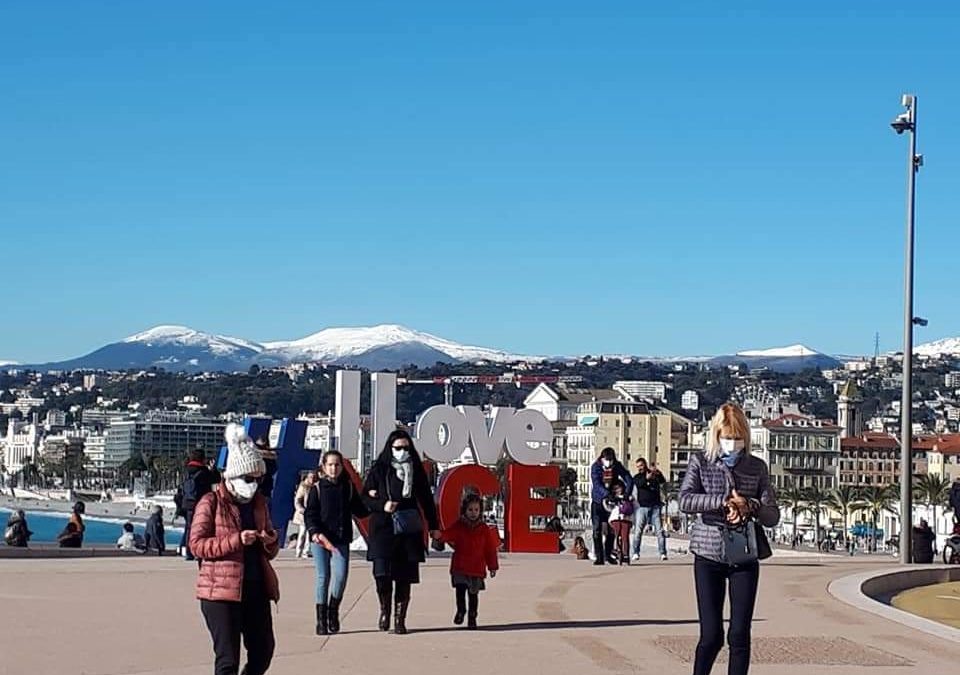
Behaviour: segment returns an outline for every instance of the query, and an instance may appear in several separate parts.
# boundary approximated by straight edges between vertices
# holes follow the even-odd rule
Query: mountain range
[[[143,369],[154,367],[187,372],[222,371],[231,372],[244,371],[255,365],[268,367],[311,362],[375,369],[391,370],[410,365],[429,367],[439,362],[452,363],[543,361],[544,357],[515,354],[501,350],[465,345],[399,325],[387,324],[369,327],[329,328],[298,340],[259,343],[245,339],[207,333],[183,326],[164,325],[155,327],[100,348],[84,356],[64,361],[20,366],[43,370],[99,369],[110,370]],[[832,368],[841,365],[840,359],[798,344],[780,348],[742,351],[735,354],[707,357],[655,359],[659,361],[705,361],[715,365],[743,363],[752,368],[766,367],[779,372],[791,372],[809,368]],[[918,346],[915,351],[920,354],[960,354],[960,338],[951,338]]]

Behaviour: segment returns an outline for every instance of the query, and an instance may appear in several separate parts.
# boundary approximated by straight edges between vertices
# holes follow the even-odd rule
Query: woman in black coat
[[[424,467],[410,436],[406,431],[396,430],[390,434],[382,452],[366,476],[363,492],[364,501],[370,512],[367,559],[372,562],[380,606],[379,629],[389,631],[391,604],[395,600],[395,617],[394,632],[401,635],[407,632],[405,621],[410,598],[411,585],[419,582],[419,565],[425,561],[424,517],[431,534],[438,530],[437,512]]]

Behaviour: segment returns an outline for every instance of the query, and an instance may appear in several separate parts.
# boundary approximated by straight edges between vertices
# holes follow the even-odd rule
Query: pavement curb
[[[842,577],[831,582],[827,588],[831,596],[853,607],[936,637],[960,643],[960,630],[898,609],[887,603],[868,594],[864,587],[875,586],[878,590],[882,588],[891,595],[910,588],[944,582],[960,580],[960,569],[943,566],[918,569],[913,566],[904,566],[891,570],[875,570]],[[908,581],[907,577],[914,577],[913,582]]]

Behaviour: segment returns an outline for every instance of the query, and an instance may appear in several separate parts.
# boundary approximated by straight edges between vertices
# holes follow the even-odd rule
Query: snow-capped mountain
[[[508,362],[522,360],[526,357],[488,348],[464,345],[394,324],[388,324],[371,327],[335,328],[326,329],[302,339],[288,342],[264,342],[263,347],[272,354],[281,354],[291,361],[313,361],[338,362],[367,353],[375,349],[400,345],[422,345],[441,353],[455,361],[479,361]]]
[[[263,346],[243,339],[217,335],[202,332],[184,326],[168,325],[154,327],[144,332],[133,335],[123,340],[124,343],[141,343],[149,346],[170,345],[205,348],[215,354],[222,355],[229,355],[245,350],[259,352],[263,351]]]
[[[960,355],[960,337],[951,337],[919,345],[914,347],[914,353],[927,356],[948,355]]]
[[[840,366],[841,362],[837,359],[800,344],[790,346],[774,348],[741,351],[734,355],[715,357],[710,362],[719,365],[745,364],[749,368],[766,368],[779,372],[798,372],[809,368],[820,369],[835,368]]]
[[[216,371],[234,372],[247,370],[251,365],[278,366],[294,363],[316,362],[381,369],[395,369],[412,364],[419,366],[431,366],[438,362],[480,361],[507,362],[524,360],[525,357],[498,350],[464,345],[396,325],[353,328],[330,328],[299,340],[259,343],[243,339],[203,332],[185,326],[161,325],[131,336],[76,359],[32,366],[41,369],[103,369],[112,370],[158,368],[187,372]]]
[[[750,350],[738,352],[736,356],[749,357],[779,358],[786,357],[803,357],[814,356],[819,353],[810,349],[801,344],[791,346],[758,350]]]

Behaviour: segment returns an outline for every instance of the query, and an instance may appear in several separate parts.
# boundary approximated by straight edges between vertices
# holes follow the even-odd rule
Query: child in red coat
[[[456,613],[454,619],[454,625],[462,625],[466,615],[469,629],[477,629],[478,602],[479,592],[485,589],[485,580],[488,569],[491,578],[495,577],[499,568],[498,555],[500,541],[497,531],[484,523],[481,518],[482,500],[478,494],[466,494],[462,502],[460,511],[461,517],[456,523],[442,531],[438,540],[443,543],[450,544],[454,550],[450,568],[452,584],[456,592]]]

